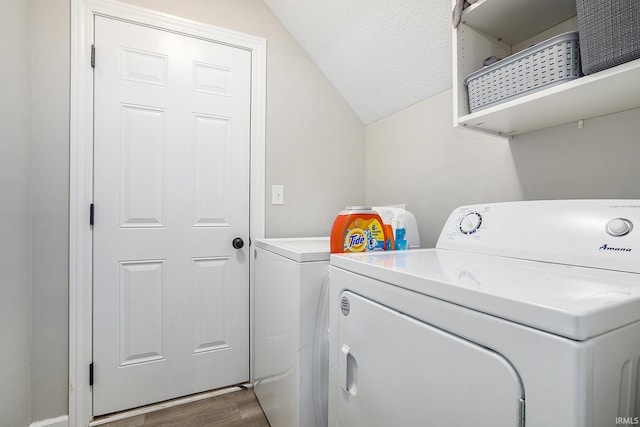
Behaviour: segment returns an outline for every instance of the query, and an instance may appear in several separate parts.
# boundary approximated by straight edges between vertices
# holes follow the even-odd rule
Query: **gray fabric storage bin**
[[[580,65],[580,50],[577,32],[569,32],[554,37],[532,46],[484,68],[468,75],[464,80],[467,87],[470,113],[486,108],[538,91],[543,90],[566,81],[575,79],[581,76]]]
[[[640,57],[640,0],[576,0],[577,13],[583,74],[591,74],[633,60]]]

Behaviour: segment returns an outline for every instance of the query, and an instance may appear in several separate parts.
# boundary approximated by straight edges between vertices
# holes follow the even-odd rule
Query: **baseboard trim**
[[[65,415],[54,418],[34,422],[29,425],[29,427],[69,427],[69,415]]]
[[[249,383],[225,388],[193,395],[143,407],[130,410],[98,418],[89,423],[90,427],[98,426],[128,418],[161,410],[214,397],[246,389],[253,386]]]

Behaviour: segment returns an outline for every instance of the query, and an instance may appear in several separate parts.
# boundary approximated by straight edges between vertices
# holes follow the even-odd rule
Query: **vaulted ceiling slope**
[[[412,105],[451,87],[451,2],[447,0],[263,0],[295,38],[358,115],[364,124],[369,124]]]

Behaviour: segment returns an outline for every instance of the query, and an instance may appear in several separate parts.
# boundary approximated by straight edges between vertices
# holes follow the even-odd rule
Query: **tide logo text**
[[[360,252],[366,249],[366,236],[365,231],[359,228],[355,228],[350,230],[347,234],[345,238],[345,251],[352,252]]]

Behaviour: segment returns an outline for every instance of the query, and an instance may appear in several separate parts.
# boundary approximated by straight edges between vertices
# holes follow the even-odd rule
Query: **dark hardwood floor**
[[[202,427],[206,426],[225,427],[269,427],[269,424],[252,389],[247,389],[181,405],[104,424],[100,427]]]

